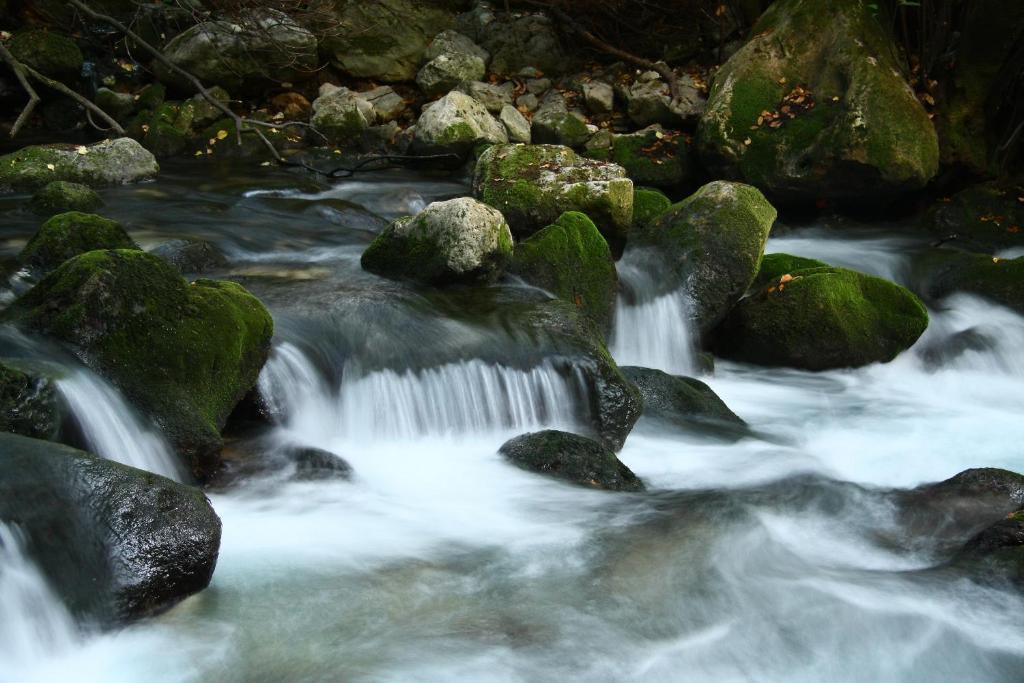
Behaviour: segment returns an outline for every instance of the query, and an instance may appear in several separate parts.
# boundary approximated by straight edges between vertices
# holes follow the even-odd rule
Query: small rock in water
[[[175,239],[163,243],[153,248],[150,252],[167,262],[183,274],[201,274],[227,266],[227,260],[217,246],[210,242],[198,240]]]
[[[296,469],[294,478],[301,480],[340,479],[350,479],[352,474],[352,468],[344,459],[328,451],[311,447],[294,447],[285,450],[285,456],[294,463]]]
[[[641,491],[645,488],[641,480],[608,449],[597,441],[571,433],[553,430],[546,430],[516,437],[503,444],[499,450],[501,455],[520,468],[561,479],[581,486],[614,491]]]

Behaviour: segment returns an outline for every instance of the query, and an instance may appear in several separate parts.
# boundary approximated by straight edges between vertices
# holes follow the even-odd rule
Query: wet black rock
[[[226,267],[228,262],[224,255],[215,244],[202,240],[175,239],[159,244],[149,252],[171,265],[182,274],[203,274]]]
[[[60,431],[64,413],[52,376],[20,361],[4,360],[0,362],[0,431],[15,433],[30,437],[47,440],[56,440]]]
[[[345,460],[333,453],[325,450],[311,447],[295,447],[284,450],[284,455],[295,465],[295,473],[294,478],[301,480],[346,479],[351,478],[352,468]]]
[[[27,549],[74,614],[101,624],[110,625],[156,613],[205,588],[211,580],[219,552],[222,525],[205,495],[198,489],[65,446],[11,434],[0,434],[0,520],[18,526],[28,538]]]
[[[628,380],[637,386],[643,398],[643,417],[662,425],[688,432],[698,431],[732,439],[742,438],[748,431],[746,423],[731,410],[714,392],[707,384],[695,378],[671,375],[660,370],[631,366],[622,366],[621,370]]]
[[[1008,580],[1024,586],[1024,511],[1018,511],[988,527],[970,539],[954,558],[953,565],[966,570],[984,582],[996,582]]]
[[[522,469],[562,479],[581,486],[616,491],[640,491],[644,489],[643,482],[608,449],[597,441],[579,435],[553,430],[546,430],[516,437],[503,444],[499,451],[502,456]]]

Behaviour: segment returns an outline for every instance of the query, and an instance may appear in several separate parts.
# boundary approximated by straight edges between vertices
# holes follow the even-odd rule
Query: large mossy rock
[[[119,138],[83,146],[58,144],[50,145],[30,146],[0,157],[0,190],[9,189],[21,191],[38,189],[54,181],[62,180],[94,187],[123,184],[150,179],[158,173],[159,167],[154,156],[136,141],[130,138]]]
[[[336,67],[352,76],[387,82],[411,81],[415,78],[429,44],[437,34],[453,25],[455,17],[436,3],[407,0],[331,0],[326,3],[333,15],[332,26],[321,42],[321,49]]]
[[[88,365],[115,383],[133,404],[154,418],[200,479],[216,469],[221,442],[220,431],[232,409],[254,385],[268,353],[274,324],[266,308],[243,288],[234,283],[199,279],[189,285],[173,267],[147,252],[123,249],[87,252],[64,263],[11,305],[3,318],[63,342]]]
[[[30,200],[30,206],[33,212],[42,216],[50,216],[70,211],[91,212],[103,205],[103,201],[95,191],[82,184],[63,181],[55,181],[47,184],[35,193]]]
[[[84,58],[79,46],[68,37],[52,31],[35,29],[16,33],[10,40],[7,46],[11,54],[21,62],[45,75],[58,80],[77,79],[81,74]]]
[[[57,390],[52,378],[21,361],[13,360],[0,361],[0,431],[14,433],[29,437],[53,441],[58,437],[63,419],[63,412]]]
[[[64,446],[11,434],[0,434],[0,520],[17,525],[27,537],[27,550],[75,615],[109,626],[155,613],[206,587],[211,579],[219,552],[221,524],[206,496],[199,489]]]
[[[416,124],[411,149],[418,154],[450,154],[466,156],[478,145],[505,143],[509,140],[505,127],[491,115],[483,104],[462,92],[453,91],[430,105],[421,115]]]
[[[860,366],[875,362],[887,362],[914,343],[927,327],[929,315],[920,300],[903,287],[879,278],[840,268],[825,267],[794,271],[771,280],[759,290],[743,299],[735,306],[715,332],[715,352],[727,358],[769,366],[784,366],[813,370]]]
[[[509,271],[530,284],[541,288],[579,307],[582,313],[588,317],[606,337],[610,333],[613,321],[618,284],[616,267],[607,243],[594,224],[586,215],[578,212],[566,212],[553,224],[539,231],[516,246]]]
[[[281,12],[269,8],[243,12],[237,21],[215,20],[201,22],[173,38],[162,50],[166,58],[178,67],[194,75],[207,85],[218,85],[232,92],[252,91],[275,82],[290,82],[311,76],[318,66],[317,39],[312,33]],[[178,73],[158,63],[155,70],[161,81],[192,89],[191,84]]]
[[[38,274],[45,274],[55,269],[70,258],[86,252],[101,249],[135,249],[139,248],[118,222],[93,214],[72,211],[56,215],[45,222],[28,242],[19,255],[19,261]]]
[[[759,269],[766,241],[777,214],[774,208],[755,187],[726,181],[714,181],[702,187],[694,194],[669,208],[643,230],[639,230],[631,245],[656,249],[670,268],[670,276],[665,279],[666,289],[684,288],[692,303],[691,313],[701,335],[705,335],[720,322],[751,285]]]
[[[1024,196],[1024,182],[989,181],[969,187],[934,205],[925,214],[922,220],[923,227],[945,242],[950,242],[975,251],[993,251],[1008,248],[1024,248],[1024,202],[1019,199]]]
[[[568,147],[552,145],[495,145],[484,152],[477,163],[473,184],[474,196],[503,212],[516,237],[526,237],[554,222],[566,211],[578,211],[589,216],[611,245],[622,244],[632,222],[633,204],[633,184],[622,167],[615,164],[580,157]]]
[[[635,184],[660,188],[676,189],[685,181],[689,173],[689,149],[684,135],[678,131],[665,131],[659,126],[653,126],[643,130],[627,134],[608,134],[605,139],[606,145],[588,145],[586,154],[592,158],[609,160],[622,166]]]
[[[849,202],[886,202],[901,194],[924,187],[938,170],[939,153],[936,132],[923,107],[901,75],[897,49],[866,1],[837,0],[826,7],[816,0],[780,0],[769,7],[752,31],[753,38],[717,71],[698,133],[701,154],[711,171],[748,182],[779,201],[806,203],[821,199]]]
[[[504,458],[522,469],[557,478],[581,486],[613,491],[643,491],[644,486],[641,480],[609,450],[597,441],[579,435],[553,430],[546,430],[517,436],[502,445],[499,452]]]
[[[639,235],[660,216],[672,206],[672,201],[661,191],[651,188],[639,187],[634,190],[633,213],[633,230]]]
[[[783,253],[772,253],[763,255],[760,267],[749,291],[753,293],[768,285],[770,281],[775,280],[785,275],[800,270],[829,267],[830,264],[815,259]]]
[[[390,278],[415,280],[431,284],[476,283],[492,283],[501,276],[513,254],[513,240],[508,225],[499,211],[471,198],[465,197],[430,204],[417,215],[396,220],[381,232],[362,255],[361,264],[364,269]]]
[[[643,398],[643,418],[663,426],[687,432],[700,432],[730,438],[738,438],[748,433],[747,425],[721,400],[707,384],[695,378],[671,375],[660,370],[624,365],[621,369],[626,377],[638,387]]]
[[[977,295],[1016,311],[1024,316],[1024,256],[1013,259],[1003,259],[984,254],[937,250],[918,259],[914,266],[921,280],[920,290],[925,298],[940,299],[956,292],[962,292]]]

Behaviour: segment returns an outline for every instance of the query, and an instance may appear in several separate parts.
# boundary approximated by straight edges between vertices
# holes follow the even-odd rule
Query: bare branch
[[[13,56],[4,45],[0,41],[0,58],[11,67],[17,79],[22,87],[29,96],[29,100],[17,118],[10,132],[10,137],[14,138],[28,119],[40,99],[37,93],[25,76],[24,65]]]

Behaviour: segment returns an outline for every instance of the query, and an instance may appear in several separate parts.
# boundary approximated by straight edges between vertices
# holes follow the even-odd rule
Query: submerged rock
[[[30,200],[30,206],[34,213],[43,216],[49,216],[70,211],[91,212],[103,205],[103,201],[95,191],[84,185],[77,183],[62,181],[55,181],[47,184],[35,193]]]
[[[796,0],[782,0],[771,5],[752,30],[753,38],[717,71],[698,133],[701,154],[712,171],[746,181],[778,200],[808,203],[820,198],[859,203],[888,201],[904,192],[923,188],[938,170],[938,142],[933,124],[903,77],[893,42],[867,3],[856,0],[836,0],[825,12],[817,4]]]
[[[119,223],[97,215],[72,211],[54,216],[45,222],[28,242],[18,256],[20,262],[38,274],[45,274],[56,268],[69,259],[80,254],[98,249],[139,249],[136,244]]]
[[[2,360],[0,364],[0,431],[14,433],[29,437],[51,441],[58,437],[64,416],[56,388],[51,377],[37,371],[29,365],[15,360]]]
[[[307,447],[295,447],[284,450],[285,457],[295,465],[295,478],[307,481],[329,479],[349,479],[352,475],[352,468],[345,460],[333,453],[322,449]]]
[[[568,147],[552,145],[496,145],[484,152],[477,163],[473,184],[474,196],[502,211],[516,236],[525,237],[554,222],[564,211],[579,211],[591,218],[611,245],[623,242],[632,222],[633,183],[626,176],[625,170],[614,164],[580,157]]]
[[[674,376],[659,370],[639,367],[624,366],[620,369],[626,377],[638,387],[643,398],[643,417],[660,424],[684,431],[699,431],[734,439],[746,435],[749,431],[746,423],[733,412],[714,392],[707,384],[694,378],[682,376]]]
[[[643,230],[638,231],[632,245],[654,247],[667,262],[672,276],[666,280],[667,290],[684,287],[693,305],[692,315],[701,334],[705,335],[720,322],[747,290],[757,274],[766,242],[777,212],[757,189],[747,185],[725,181],[714,181],[702,187],[694,194],[669,208]]]
[[[147,252],[120,249],[88,252],[68,260],[13,303],[2,318],[62,341],[83,361],[116,384],[133,404],[154,419],[188,462],[194,474],[202,479],[217,467],[221,441],[219,433],[232,409],[253,385],[268,354],[274,323],[264,306],[237,283],[201,279],[189,284],[168,264]]]
[[[502,445],[499,452],[503,457],[522,469],[561,479],[580,486],[615,491],[643,491],[643,482],[609,450],[596,441],[574,434],[553,430],[546,430],[517,436]]]
[[[0,157],[0,189],[5,188],[21,191],[38,189],[53,181],[60,180],[83,184],[92,187],[130,183],[152,178],[159,172],[155,157],[132,138],[119,138],[82,146],[60,144],[31,146]]]
[[[454,91],[432,104],[422,113],[416,124],[411,148],[418,154],[443,154],[448,153],[465,156],[477,145],[485,143],[492,144],[508,142],[508,137],[504,126],[495,119],[480,102],[461,92]]]
[[[202,240],[174,239],[160,244],[150,250],[152,254],[162,259],[171,265],[182,274],[200,274],[226,267],[228,263],[226,257],[215,244]]]
[[[737,360],[771,366],[785,366],[813,370],[860,366],[876,362],[888,362],[916,341],[928,326],[928,314],[920,300],[903,287],[876,277],[841,268],[826,267],[798,270],[781,276],[739,302],[715,332],[715,349],[718,354]]]
[[[464,282],[494,282],[503,272],[513,254],[513,240],[508,226],[500,212],[471,198],[465,197],[431,204],[414,217],[399,218],[384,229],[362,255],[361,262],[364,269],[392,278],[415,280],[432,284],[444,284]]]
[[[1024,511],[1019,510],[985,529],[969,540],[952,560],[953,565],[967,570],[986,583],[994,583],[1000,581],[1010,581],[1024,588]]]
[[[29,552],[74,614],[108,626],[160,612],[208,585],[215,569],[221,537],[221,523],[205,495],[199,489],[64,446],[11,434],[0,434],[0,519],[17,526],[27,536]]]
[[[607,243],[591,220],[584,213],[566,212],[553,224],[539,231],[516,246],[509,271],[531,284],[546,290],[578,307],[606,337],[610,334],[618,286],[618,279],[614,261]]]
[[[977,295],[1024,315],[1024,257],[1004,259],[988,255],[941,250],[924,256],[915,263],[915,269],[922,279],[921,290],[924,296],[935,299],[940,299],[956,292],[962,292]]]

